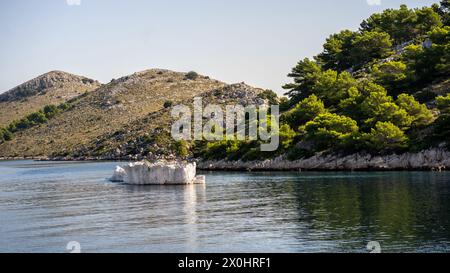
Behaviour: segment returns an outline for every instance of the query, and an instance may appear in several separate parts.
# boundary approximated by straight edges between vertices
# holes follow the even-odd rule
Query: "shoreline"
[[[416,153],[393,154],[384,156],[375,156],[368,154],[355,154],[343,156],[334,154],[327,155],[319,154],[313,156],[307,159],[301,159],[294,161],[289,161],[283,156],[274,159],[262,161],[251,161],[247,162],[239,161],[231,162],[223,160],[219,161],[200,161],[198,165],[198,169],[203,170],[242,171],[240,170],[255,171],[356,171],[411,171],[415,170],[430,171],[441,171],[450,170],[450,152],[442,148],[433,148]]]
[[[266,171],[275,172],[289,172],[318,171],[322,172],[333,171],[450,171],[450,151],[443,148],[433,148],[416,153],[393,154],[384,156],[374,156],[367,154],[354,154],[345,156],[334,154],[327,155],[319,154],[309,158],[292,161],[288,160],[283,156],[271,159],[260,161],[228,161],[224,160],[206,161],[199,159],[191,159],[197,163],[197,169],[204,171],[250,171],[262,172]],[[144,158],[134,156],[118,158],[86,157],[79,158],[63,157],[52,158],[41,156],[28,157],[6,157],[0,158],[0,161],[29,160],[55,162],[130,162],[142,161]]]

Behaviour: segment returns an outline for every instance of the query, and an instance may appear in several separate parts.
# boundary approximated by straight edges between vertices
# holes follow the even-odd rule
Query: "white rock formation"
[[[144,162],[130,163],[129,165],[122,167],[117,167],[111,180],[123,182],[127,184],[138,185],[174,185],[197,184],[205,184],[205,176],[196,176],[196,163],[169,162],[161,161],[153,163],[142,161]]]
[[[113,175],[110,180],[113,182],[123,182],[124,180],[125,170],[121,167],[117,166],[113,174]]]

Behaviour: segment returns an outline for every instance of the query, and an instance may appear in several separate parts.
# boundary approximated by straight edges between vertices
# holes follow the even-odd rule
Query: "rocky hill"
[[[62,153],[54,153],[51,159],[84,159],[107,160],[130,159],[139,160],[145,158],[151,159],[166,158],[173,158],[177,157],[174,147],[175,142],[170,135],[171,126],[174,121],[170,116],[171,108],[167,107],[153,112],[122,127],[116,131],[111,131],[91,141],[85,145],[77,146],[76,149]],[[232,104],[249,105],[262,105],[268,102],[260,97],[264,90],[252,87],[243,83],[227,85],[201,93],[196,96],[202,98],[204,106],[208,104],[215,104],[224,106]],[[179,104],[186,105],[192,109],[194,101],[192,97],[179,102]]]
[[[92,91],[98,88],[101,84],[94,80],[84,77],[60,71],[52,71],[20,85],[4,93],[0,94],[0,127],[4,127],[14,120],[22,118],[27,115],[43,108],[44,106],[52,104],[59,104],[71,99],[84,93]]]
[[[71,155],[75,152],[93,148],[85,154],[104,154],[120,141],[113,140],[110,144],[99,147],[93,144],[102,141],[109,143],[105,139],[118,137],[114,134],[120,131],[127,132],[120,138],[129,139],[138,137],[140,133],[148,128],[165,125],[164,116],[160,115],[165,108],[165,104],[175,104],[211,90],[223,87],[224,83],[199,75],[193,75],[165,70],[154,69],[137,73],[112,81],[85,95],[78,98],[73,104],[70,109],[59,114],[47,122],[16,133],[13,139],[0,145],[0,157],[25,157],[59,155]],[[27,99],[31,101],[37,97],[32,96]]]

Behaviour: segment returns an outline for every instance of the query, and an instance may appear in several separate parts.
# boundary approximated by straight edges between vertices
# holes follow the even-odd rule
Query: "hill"
[[[0,127],[5,127],[14,120],[22,118],[27,115],[41,109],[46,105],[63,103],[75,97],[94,90],[98,88],[101,84],[94,80],[84,77],[60,71],[52,71],[38,77],[22,84],[4,93],[0,94]]]
[[[192,73],[182,73],[156,69],[152,69],[127,76],[112,81],[91,92],[81,96],[71,103],[70,109],[58,114],[49,121],[15,133],[13,139],[0,145],[0,157],[48,156],[54,154],[69,154],[96,140],[134,124],[140,125],[144,117],[162,110],[166,103],[174,104],[211,90],[222,87],[225,83]],[[154,115],[154,119],[146,121],[150,123],[159,124],[158,115]],[[35,99],[35,95],[28,100]]]

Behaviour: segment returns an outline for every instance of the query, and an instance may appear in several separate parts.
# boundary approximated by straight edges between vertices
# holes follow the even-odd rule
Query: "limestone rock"
[[[116,177],[117,181],[121,181],[127,184],[138,185],[175,185],[198,184],[205,184],[206,180],[204,176],[196,176],[196,163],[173,162],[159,161],[152,163],[145,161],[140,161],[142,162],[131,163],[123,167],[118,167],[114,173],[112,180]]]

